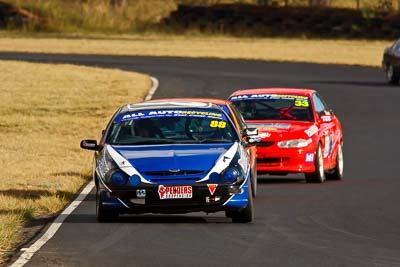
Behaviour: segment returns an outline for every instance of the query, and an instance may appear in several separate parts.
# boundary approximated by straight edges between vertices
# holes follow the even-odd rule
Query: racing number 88
[[[296,100],[295,102],[295,106],[300,107],[308,107],[309,105],[309,104],[307,100]]]
[[[226,126],[226,122],[224,121],[220,121],[214,120],[210,122],[210,127],[213,128],[225,128]]]

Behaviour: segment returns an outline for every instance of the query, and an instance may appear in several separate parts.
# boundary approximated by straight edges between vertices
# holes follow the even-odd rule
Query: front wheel
[[[336,158],[336,164],[335,168],[332,169],[330,173],[327,174],[327,179],[334,180],[339,180],[343,179],[343,168],[344,164],[343,155],[342,144],[339,144]]]
[[[312,173],[305,173],[305,178],[307,183],[321,183],[325,181],[324,162],[323,156],[322,153],[321,145],[319,142],[316,152],[315,163],[315,171]]]
[[[253,198],[256,198],[257,192],[257,178],[258,180],[257,173],[257,163],[256,158],[255,160],[252,172],[251,178],[252,194]]]
[[[393,84],[398,84],[399,82],[399,77],[397,73],[396,75],[393,65],[389,64],[386,68],[386,76],[388,83]]]
[[[248,223],[252,221],[253,219],[254,214],[253,201],[251,186],[249,183],[248,190],[248,204],[245,208],[238,210],[229,212],[229,216],[227,212],[227,216],[232,218],[232,222],[235,223]]]
[[[118,213],[114,211],[108,210],[103,207],[101,194],[99,189],[97,187],[96,190],[96,218],[98,222],[108,222],[116,220],[118,216]]]

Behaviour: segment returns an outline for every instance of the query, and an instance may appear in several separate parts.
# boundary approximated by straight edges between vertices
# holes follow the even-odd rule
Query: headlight
[[[96,169],[98,173],[102,179],[106,179],[106,174],[114,169],[118,168],[117,167],[117,166],[112,158],[108,153],[107,151],[104,151],[100,158],[97,160],[97,164]]]
[[[230,167],[226,169],[223,175],[225,181],[232,183],[236,181],[238,181],[237,180],[239,176],[239,171],[237,169]]]
[[[141,180],[139,176],[140,175],[135,175],[137,174],[133,175],[129,178],[129,182],[131,186],[135,186],[135,187],[139,186],[140,182],[141,184]]]
[[[277,146],[278,145],[281,148],[302,148],[307,146],[312,143],[312,139],[310,138],[308,139],[298,139],[282,141],[278,142]]]
[[[111,179],[112,183],[116,186],[122,186],[126,185],[127,181],[127,178],[125,174],[120,171],[116,171],[111,175]]]

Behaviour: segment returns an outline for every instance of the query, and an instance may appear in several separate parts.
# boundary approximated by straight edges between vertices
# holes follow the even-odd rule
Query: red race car
[[[277,88],[265,88],[261,89],[251,89],[235,91],[228,99],[240,110],[249,128],[254,126],[259,130],[257,149],[257,170],[259,174],[284,175],[291,173],[305,173],[306,182],[322,183],[327,179],[339,180],[343,178],[343,138],[341,124],[334,113],[315,90],[305,89]]]

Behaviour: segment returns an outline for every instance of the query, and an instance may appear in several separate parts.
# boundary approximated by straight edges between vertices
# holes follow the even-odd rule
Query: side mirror
[[[98,141],[89,139],[85,139],[81,141],[80,146],[82,149],[93,150],[98,150],[99,148],[98,144],[97,146],[97,142]]]
[[[244,134],[244,135],[246,138],[246,146],[253,146],[260,142],[261,140],[261,139],[258,134],[258,129],[256,128],[246,128]]]
[[[256,128],[246,128],[244,132],[244,136],[246,137],[250,137],[252,136],[254,137],[258,135],[258,129]]]

